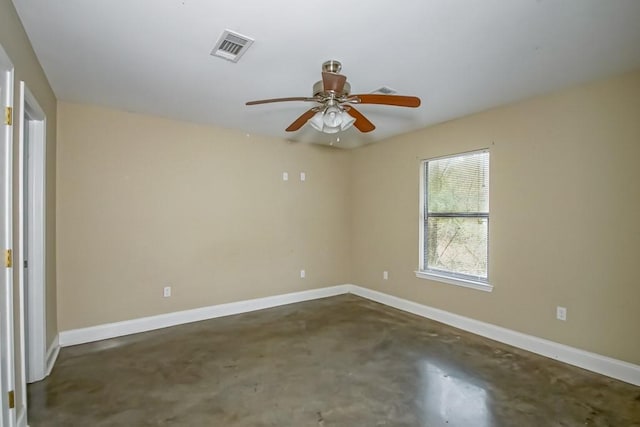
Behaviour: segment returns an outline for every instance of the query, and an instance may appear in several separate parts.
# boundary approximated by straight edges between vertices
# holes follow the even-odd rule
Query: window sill
[[[436,281],[454,285],[488,292],[492,292],[493,286],[487,283],[468,280],[457,278],[453,278],[428,272],[422,271],[415,271],[416,277],[418,278]]]

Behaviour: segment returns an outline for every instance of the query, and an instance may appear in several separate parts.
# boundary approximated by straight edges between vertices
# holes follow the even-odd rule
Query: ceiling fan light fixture
[[[354,125],[356,119],[349,114],[345,111],[343,110],[341,115],[342,115],[341,131],[347,130]]]
[[[326,127],[333,128],[339,128],[341,124],[342,120],[341,115],[342,111],[338,107],[334,106],[329,106],[324,112],[323,120]]]
[[[340,131],[340,128],[338,127],[326,127],[326,125],[323,129],[323,132],[329,134],[334,134]]]
[[[324,125],[323,116],[323,111],[318,111],[309,121],[310,125],[316,130],[322,133]]]
[[[309,122],[314,129],[320,132],[331,134],[349,129],[354,123],[355,119],[338,106],[330,106],[322,111],[317,112],[309,121]]]

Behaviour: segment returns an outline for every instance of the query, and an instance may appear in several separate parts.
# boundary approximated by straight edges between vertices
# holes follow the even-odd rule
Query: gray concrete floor
[[[500,426],[640,426],[640,388],[576,368],[350,295],[336,297],[285,306],[63,349],[50,377],[28,387],[29,422],[32,427],[61,426],[293,426],[297,427],[450,426],[477,427]]]

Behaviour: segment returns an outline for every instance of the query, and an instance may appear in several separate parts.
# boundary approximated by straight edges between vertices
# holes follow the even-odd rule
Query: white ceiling
[[[423,100],[419,109],[366,105],[358,107],[378,128],[372,133],[363,135],[353,128],[339,135],[341,147],[360,145],[570,85],[640,68],[640,0],[353,0],[314,2],[290,0],[249,0],[239,1],[185,0],[13,0],[56,96],[63,101],[86,103],[214,125],[304,142],[331,143],[337,137],[319,133],[306,124],[299,132],[288,133],[283,130],[312,105],[300,101],[245,107],[247,100],[295,96],[311,96],[313,82],[320,80],[321,64],[330,58],[341,61],[354,93],[368,93],[387,85],[402,95],[416,95]],[[237,64],[209,55],[215,43],[226,28],[256,39]]]

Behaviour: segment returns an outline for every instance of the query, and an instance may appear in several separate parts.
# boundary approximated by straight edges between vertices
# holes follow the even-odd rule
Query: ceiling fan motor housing
[[[313,86],[313,96],[330,97],[332,91],[325,91],[324,88],[323,81],[317,81]],[[341,93],[335,93],[335,97],[347,96],[350,94],[351,88],[349,83],[345,82],[343,89]]]

